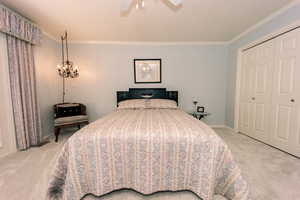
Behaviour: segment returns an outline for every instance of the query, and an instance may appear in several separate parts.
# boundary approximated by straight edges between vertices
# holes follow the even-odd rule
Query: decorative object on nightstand
[[[192,116],[200,120],[204,118],[209,115],[211,114],[207,112],[193,112],[189,114],[193,115]]]
[[[57,69],[59,74],[63,79],[63,91],[62,100],[63,104],[65,100],[65,79],[68,78],[75,78],[79,76],[79,70],[77,66],[74,66],[73,62],[69,60],[68,43],[68,35],[66,31],[65,34],[65,35],[61,37],[62,53],[62,62],[61,64],[57,66]]]
[[[82,104],[78,103],[61,103],[63,104],[58,104],[54,105],[54,115],[55,121],[54,119],[55,135],[55,139],[56,143],[58,141],[58,137],[60,133],[61,128],[68,127],[77,126],[79,130],[82,126],[80,125],[89,124],[88,117],[86,113],[86,106]]]
[[[204,113],[205,112],[205,108],[202,106],[198,106],[197,108],[197,112]]]
[[[197,99],[196,101],[194,97],[193,99],[193,104],[195,105],[195,109],[194,111],[189,113],[191,115],[196,118],[200,120],[204,118],[209,115],[211,114],[207,112],[205,112],[205,107],[201,106],[197,106],[198,102]]]
[[[194,96],[193,99],[193,101],[195,112],[197,108],[198,101]]]

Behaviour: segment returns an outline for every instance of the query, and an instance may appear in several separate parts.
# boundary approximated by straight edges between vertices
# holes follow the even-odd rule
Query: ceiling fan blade
[[[122,0],[121,6],[121,10],[124,11],[128,11],[130,7],[133,2],[133,0]]]
[[[177,6],[181,4],[183,0],[168,0],[175,6]]]

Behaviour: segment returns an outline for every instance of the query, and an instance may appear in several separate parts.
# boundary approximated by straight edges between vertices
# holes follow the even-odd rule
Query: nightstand
[[[81,125],[88,124],[89,122],[88,117],[86,113],[86,106],[82,104],[78,103],[61,103],[63,104],[58,104],[54,105],[54,118],[55,136],[55,140],[57,143],[58,139],[58,138],[61,128],[73,126],[77,126],[79,130],[81,127]]]
[[[190,112],[189,114],[196,118],[196,119],[200,120],[204,118],[209,115],[211,114],[207,112]]]

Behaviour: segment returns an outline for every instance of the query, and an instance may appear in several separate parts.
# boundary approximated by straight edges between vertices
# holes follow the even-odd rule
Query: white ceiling
[[[142,10],[137,10],[133,8],[127,13],[121,13],[120,6],[122,0],[0,0],[2,3],[34,21],[46,32],[58,39],[64,30],[68,30],[71,40],[76,41],[91,41],[152,42],[199,42],[212,41],[216,42],[229,41],[268,16],[291,3],[294,0],[184,0],[183,4],[179,8],[175,8],[166,0],[145,0],[146,8]]]

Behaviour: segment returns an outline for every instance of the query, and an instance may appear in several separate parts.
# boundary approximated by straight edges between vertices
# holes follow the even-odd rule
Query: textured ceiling
[[[71,40],[76,41],[98,41],[149,42],[182,42],[229,41],[266,17],[292,2],[294,0],[184,0],[183,4],[177,8],[171,6],[167,0],[145,0],[146,8],[141,10],[137,10],[133,7],[128,13],[121,13],[120,6],[122,0],[15,0],[0,0],[2,3],[34,21],[45,31],[58,39],[64,30],[68,30]]]

